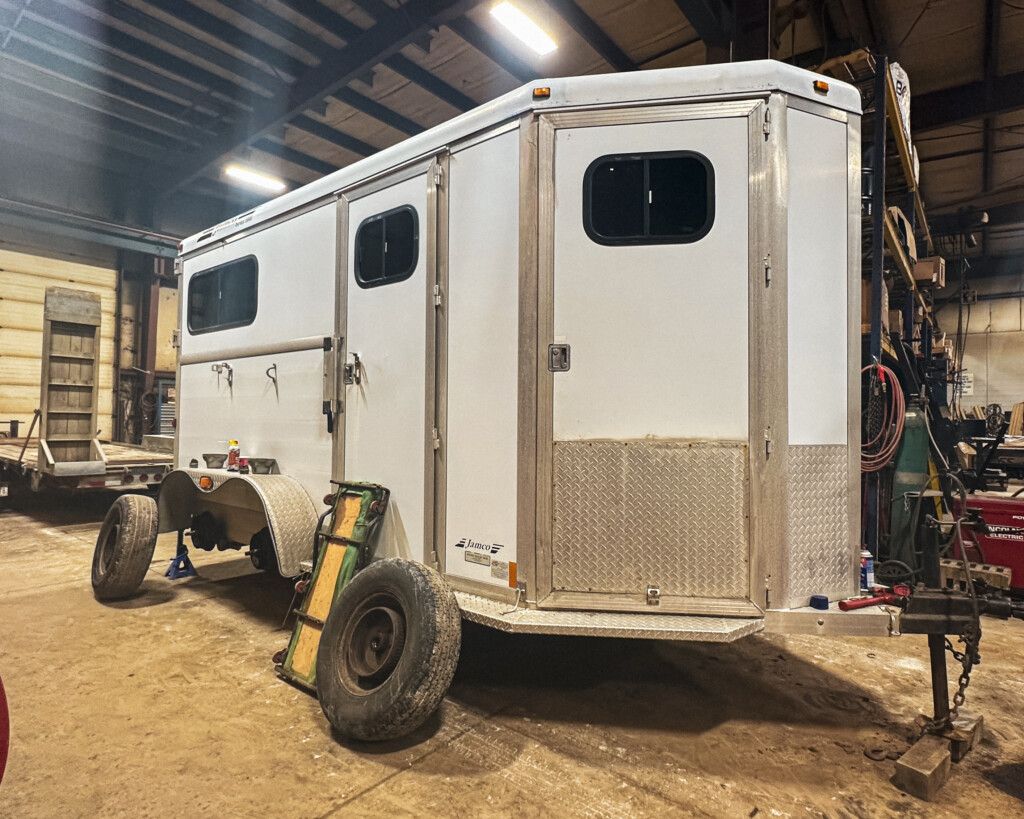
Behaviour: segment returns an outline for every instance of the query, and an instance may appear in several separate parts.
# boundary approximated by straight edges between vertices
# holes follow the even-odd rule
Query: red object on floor
[[[996,527],[997,531],[986,534],[967,529],[962,529],[967,555],[970,560],[996,566],[1006,566],[1012,570],[1011,588],[1024,590],[1024,534],[998,531],[999,526],[1024,529],[1024,496],[1017,498],[979,494],[967,495],[967,509],[978,511],[989,527]],[[954,502],[954,513],[958,518],[961,514],[961,501],[957,497]],[[960,558],[959,544],[955,545],[954,557]]]
[[[8,756],[10,728],[9,714],[6,697],[2,681],[0,678],[0,784],[2,782]]]

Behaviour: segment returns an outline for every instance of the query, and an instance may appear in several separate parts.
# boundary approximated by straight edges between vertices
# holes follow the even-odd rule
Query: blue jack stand
[[[188,555],[188,549],[184,543],[184,531],[179,529],[178,538],[177,551],[175,557],[171,559],[169,568],[164,576],[171,579],[178,579],[191,576],[197,576],[198,574]]]

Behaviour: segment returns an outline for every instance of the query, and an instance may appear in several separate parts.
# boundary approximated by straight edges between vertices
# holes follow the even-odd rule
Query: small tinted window
[[[600,157],[589,166],[584,176],[583,207],[584,228],[589,237],[596,242],[608,245],[678,243],[694,242],[708,234],[714,218],[714,171],[706,157],[690,152],[665,152]]]
[[[254,321],[257,309],[257,263],[255,257],[250,256],[197,273],[190,279],[188,291],[188,328],[192,334],[248,325]]]
[[[418,221],[416,211],[410,206],[403,206],[396,209],[369,217],[360,224],[355,236],[354,267],[355,278],[359,286],[366,288],[401,281],[410,277],[414,270],[418,255]]]

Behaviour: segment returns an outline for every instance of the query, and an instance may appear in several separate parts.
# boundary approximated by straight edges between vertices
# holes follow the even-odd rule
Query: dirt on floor
[[[333,735],[314,698],[275,677],[270,656],[285,645],[291,629],[282,626],[292,598],[291,583],[256,571],[239,552],[195,556],[200,576],[173,582],[162,576],[174,551],[174,536],[162,536],[141,596],[117,605],[101,605],[92,596],[89,577],[92,549],[110,496],[62,497],[32,497],[0,508],[0,673],[8,692],[12,726],[10,760],[0,791],[0,816],[18,817],[365,816],[653,816],[1004,817],[1024,815],[1024,623],[985,620],[981,666],[971,679],[967,708],[985,717],[986,738],[959,764],[935,803],[919,802],[890,784],[895,762],[870,760],[867,750],[905,751],[914,739],[913,718],[931,705],[925,638],[750,637],[729,645],[505,635],[466,623],[461,659],[452,689],[438,713],[412,737],[381,745],[352,743]]]

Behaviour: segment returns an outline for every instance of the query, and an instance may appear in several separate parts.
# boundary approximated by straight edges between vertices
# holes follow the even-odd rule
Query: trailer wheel
[[[152,560],[158,531],[158,511],[156,501],[150,496],[131,494],[118,497],[107,513],[98,537],[92,564],[92,585],[96,598],[102,601],[122,599],[135,593],[141,584]]]
[[[280,573],[269,528],[265,527],[252,536],[247,553],[254,567],[259,570]]]
[[[461,614],[454,594],[438,573],[418,563],[399,559],[378,560],[357,574],[333,604],[321,636],[316,665],[316,680],[321,707],[330,724],[342,734],[356,739],[377,741],[398,738],[418,728],[439,705],[451,683],[457,664],[461,639]]]

